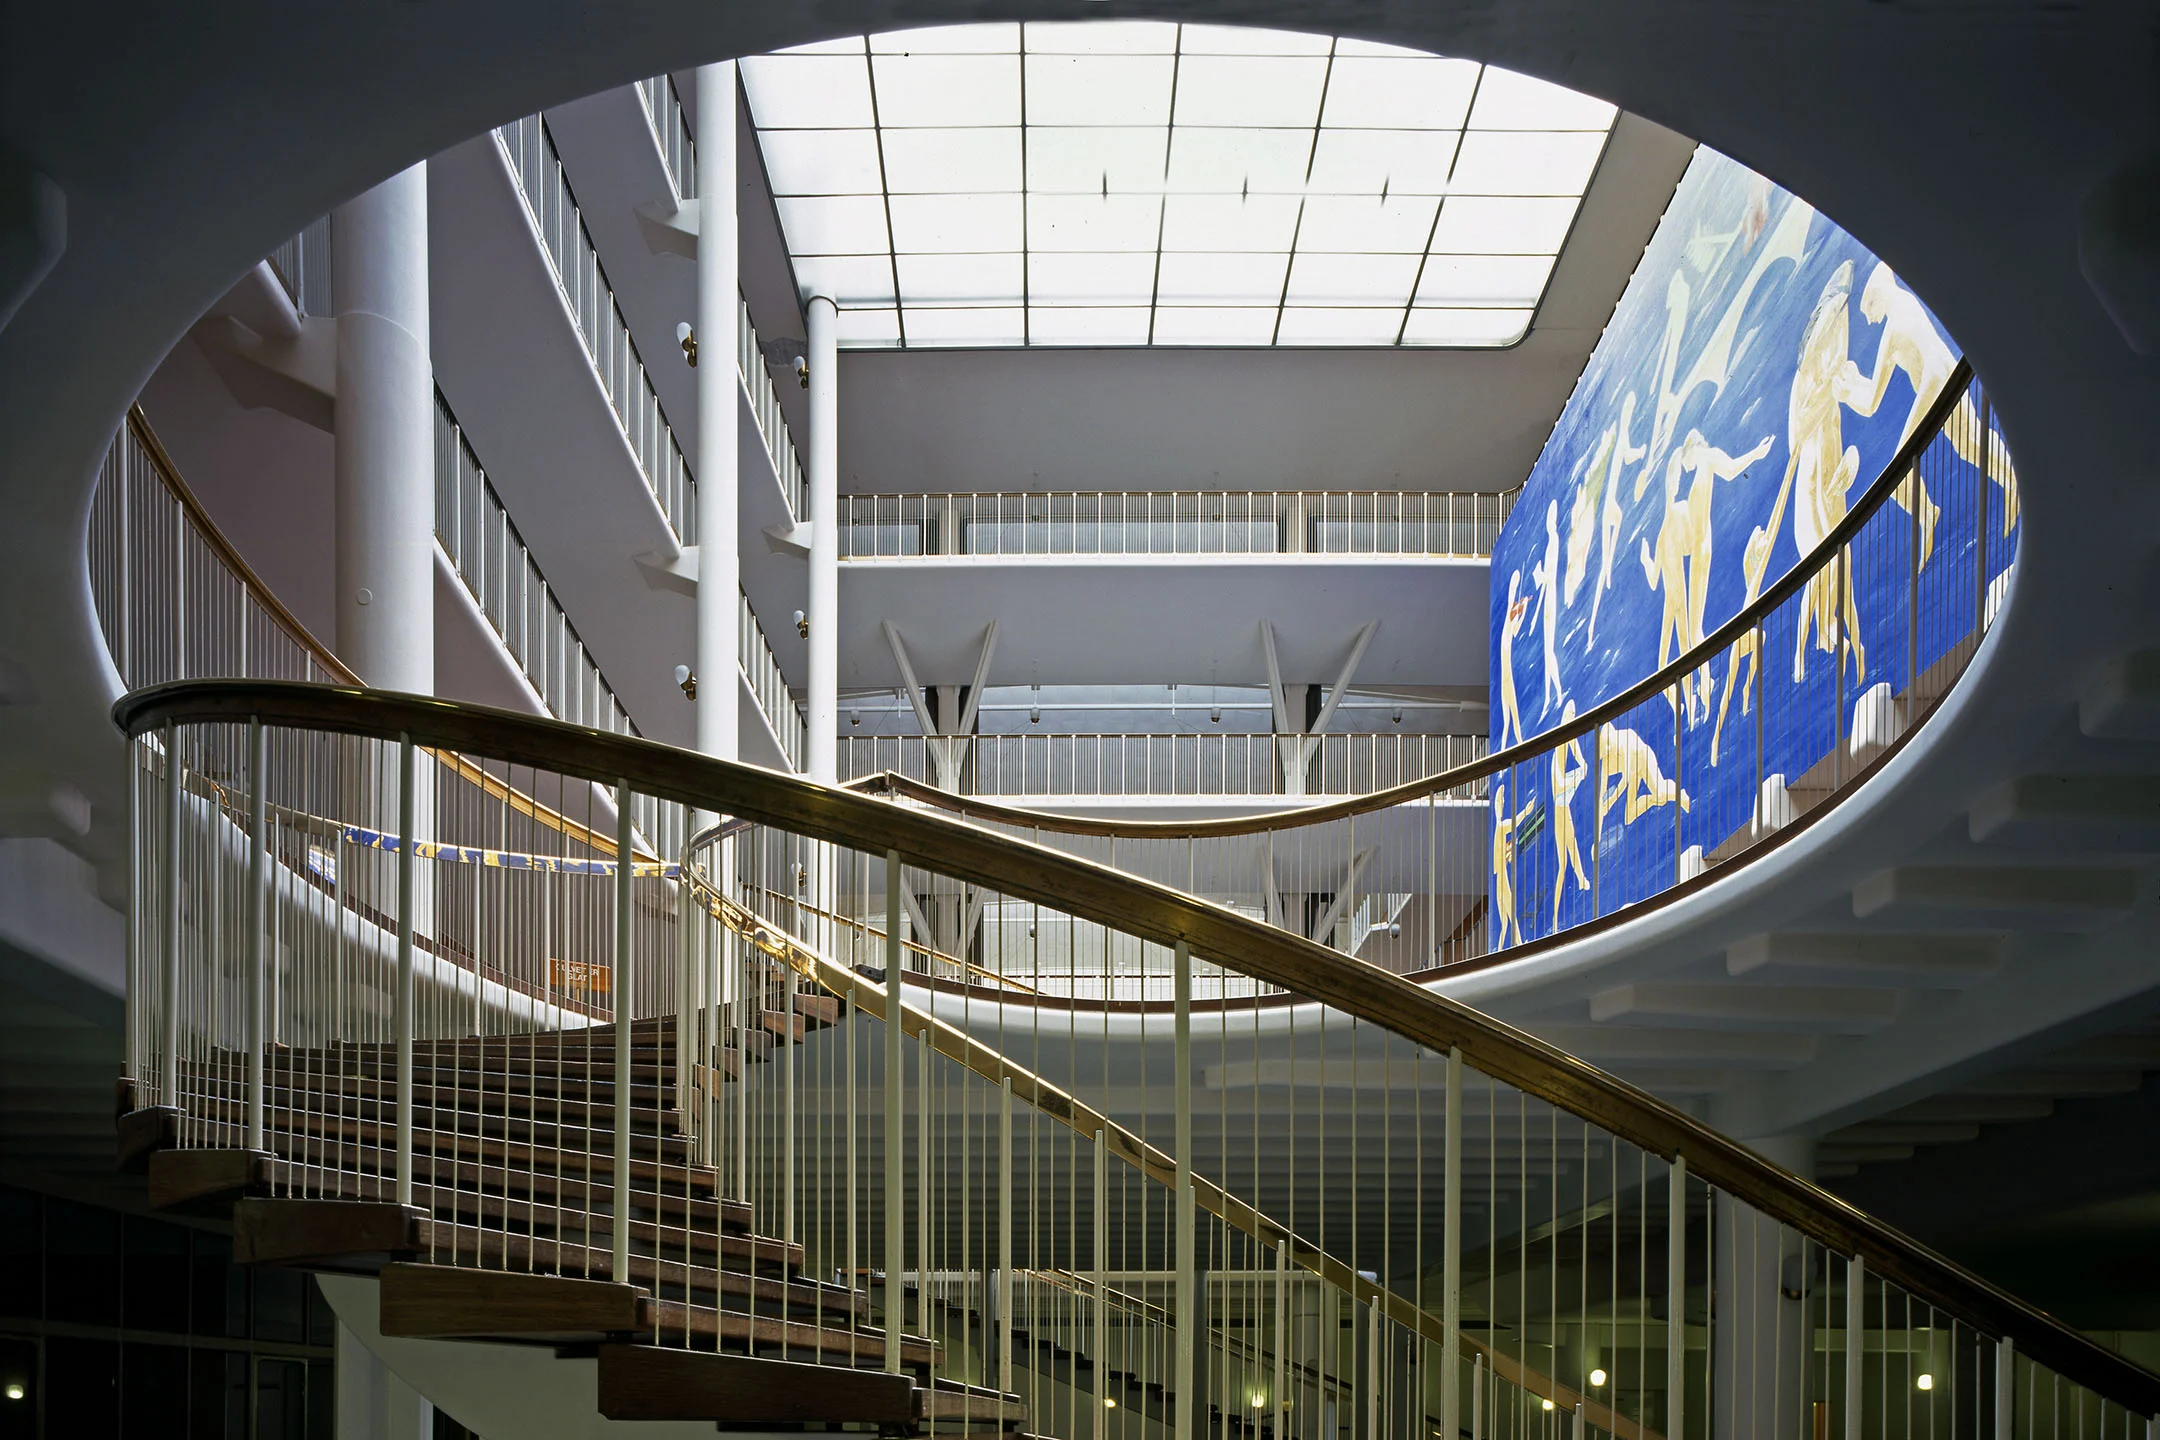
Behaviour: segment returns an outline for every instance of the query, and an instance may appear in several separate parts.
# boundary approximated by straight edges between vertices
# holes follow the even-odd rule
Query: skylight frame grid
[[[837,277],[845,348],[1185,345],[1501,348],[1519,341],[1533,323],[1618,117],[1613,106],[1537,80],[1470,61],[1311,35],[1153,22],[1031,22],[945,27],[850,38],[743,61],[754,129],[766,150],[787,241],[803,273]],[[1200,124],[1181,117],[1193,74],[1245,71],[1303,79],[1297,105],[1274,93],[1248,104],[1221,88],[1188,112],[1214,119],[1297,123]],[[789,70],[758,67],[800,55],[823,63],[794,69],[842,84],[841,110],[869,124],[833,125],[816,98],[793,95],[764,107]],[[1004,75],[1011,92],[962,99],[924,88],[926,75]],[[1142,110],[1090,109],[1078,76],[1133,84]],[[786,152],[819,157],[848,190],[825,192],[798,182]],[[834,224],[831,243],[797,249],[798,234],[815,214]],[[880,69],[911,86],[898,119],[888,116]],[[1211,288],[1191,278],[1217,258],[1245,280]],[[1360,172],[1354,160],[1380,135],[1395,152]],[[1337,59],[1360,92],[1339,102]],[[1145,339],[1087,339],[1131,334],[1138,310],[1148,315]],[[1002,271],[999,284],[974,283],[970,264]],[[1251,292],[1259,275],[1280,277],[1271,299]],[[877,192],[866,190],[866,154],[876,154]],[[1427,144],[1436,149],[1424,167],[1402,165]],[[1399,95],[1380,93],[1389,74],[1406,85]],[[1117,138],[1090,155],[1092,133]],[[1257,311],[1272,312],[1264,338],[1257,333]],[[1039,116],[1029,78],[1045,91]],[[1512,183],[1509,165],[1536,173]],[[1376,283],[1359,284],[1361,257]],[[765,123],[766,110],[798,123]]]

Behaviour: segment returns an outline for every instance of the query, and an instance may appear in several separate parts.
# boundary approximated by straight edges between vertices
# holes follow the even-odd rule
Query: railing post
[[[797,1221],[797,1141],[798,1117],[797,1084],[797,1051],[800,1047],[793,1041],[799,978],[793,968],[787,968],[784,974],[785,1009],[782,1019],[782,1040],[785,1046],[783,1079],[784,1083],[783,1123],[784,1127],[783,1165],[784,1205],[783,1238],[790,1245],[796,1243]]]
[[[632,1033],[635,994],[632,971],[632,914],[634,866],[631,849],[631,794],[626,781],[618,781],[614,795],[617,812],[613,1008],[614,1017],[613,1184],[611,1219],[613,1278],[618,1285],[630,1283],[630,1141],[632,1072]]]
[[[163,1051],[160,1058],[159,1103],[168,1106],[179,1105],[179,1077],[181,936],[180,863],[182,821],[181,800],[181,767],[177,744],[177,726],[168,722],[164,731],[166,811],[166,829],[164,862],[163,1011],[161,1018]]]
[[[886,1274],[885,1327],[885,1371],[900,1372],[900,1335],[903,1307],[902,1263],[904,1256],[902,1169],[902,1107],[901,864],[898,850],[885,852],[886,906],[884,1104],[884,1235],[883,1258]]]
[[[260,717],[250,719],[248,727],[248,755],[250,795],[250,855],[248,876],[247,1003],[247,1057],[246,1148],[252,1151],[265,1150],[266,1018],[265,1014],[267,903],[267,832],[265,735]]]
[[[395,1200],[400,1207],[413,1204],[413,1099],[414,1081],[413,1032],[414,1021],[415,755],[410,733],[400,736],[399,769],[399,841],[396,870],[398,971],[395,1007],[396,1058],[395,1135]]]
[[[1447,1058],[1443,1152],[1443,1217],[1442,1364],[1440,1376],[1441,1434],[1451,1437],[1459,1435],[1460,1400],[1459,1387],[1462,1215],[1462,1147],[1464,1064],[1460,1047],[1450,1048]]]
[[[2012,1338],[2004,1337],[1997,1342],[1994,1372],[1994,1418],[1993,1433],[1996,1440],[2013,1440],[2015,1427],[2015,1346]]]
[[[1470,1412],[1470,1440],[1483,1440],[1484,1421],[1485,1375],[1485,1357],[1482,1351],[1474,1358]],[[1668,1433],[1678,1440],[1678,1432],[1672,1430],[1668,1423]]]
[[[1975,483],[1977,496],[1975,513],[1975,608],[1972,624],[1973,641],[1976,648],[1985,628],[1985,609],[1988,584],[1988,534],[1987,521],[1991,463],[1993,458],[1989,422],[1989,399],[1984,390],[1975,409],[1978,423],[1977,443],[1982,457]]]
[[[930,1286],[932,1226],[931,1168],[934,1156],[931,1141],[934,1092],[931,1081],[932,1039],[930,1030],[926,1025],[920,1035],[921,1047],[918,1074],[918,1116],[916,1218],[917,1318],[918,1334],[931,1335]]]
[[[1110,1393],[1109,1315],[1108,1286],[1110,1269],[1108,1262],[1108,1177],[1109,1152],[1106,1129],[1098,1128],[1095,1132],[1093,1191],[1093,1231],[1091,1256],[1095,1270],[1093,1330],[1093,1354],[1096,1395],[1093,1429],[1095,1440],[1107,1440]]]
[[[1174,1211],[1175,1292],[1174,1315],[1175,1333],[1173,1440],[1194,1440],[1194,1396],[1197,1269],[1191,1159],[1193,1131],[1191,1064],[1191,960],[1189,944],[1179,941],[1173,950],[1175,1104],[1174,1121],[1175,1170]]]
[[[1686,1328],[1684,1303],[1686,1270],[1687,1168],[1684,1156],[1675,1156],[1668,1173],[1668,1205],[1666,1360],[1667,1410],[1664,1433],[1672,1438],[1685,1435]]]
[[[1865,1284],[1866,1270],[1864,1259],[1857,1254],[1849,1259],[1846,1272],[1844,1440],[1862,1440],[1863,1433]]]
[[[998,1389],[1006,1394],[1012,1392],[1013,1218],[1013,1096],[1011,1075],[1007,1074],[1001,1078],[999,1122],[998,1183],[999,1248],[998,1252],[997,1337]]]
[[[1908,554],[1908,594],[1907,667],[1904,713],[1904,729],[1910,731],[1917,717],[1918,680],[1917,645],[1921,533],[1920,512],[1925,487],[1917,457],[1909,476],[1912,485]]]

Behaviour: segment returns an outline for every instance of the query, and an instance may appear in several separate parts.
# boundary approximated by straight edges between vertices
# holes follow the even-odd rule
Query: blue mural
[[[1490,600],[1492,744],[1496,750],[1537,735],[1616,695],[1702,641],[1816,548],[1897,454],[1956,367],[1957,351],[1929,310],[1869,251],[1798,198],[1706,147],[1698,150],[1494,546]],[[2006,458],[1982,475],[1982,435],[2000,443],[1967,400],[1953,424],[1959,438],[1913,490],[1871,520],[1845,576],[1827,574],[1779,607],[1760,635],[1595,732],[1494,778],[1489,939],[1497,948],[1565,928],[1671,884],[1813,775],[1842,745],[1856,758],[1910,684],[1966,626],[2014,551],[2015,489]],[[1933,594],[1926,641],[1908,602],[1915,577]],[[2001,541],[1987,544],[1981,514],[2000,522]]]

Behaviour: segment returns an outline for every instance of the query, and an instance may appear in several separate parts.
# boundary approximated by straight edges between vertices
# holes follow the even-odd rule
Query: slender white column
[[[336,1398],[336,1440],[426,1440],[433,1432],[433,1407],[373,1354],[352,1332],[339,1322],[335,1334]]]
[[[810,382],[809,477],[811,536],[807,614],[809,623],[809,777],[830,784],[837,779],[838,538],[837,513],[838,461],[837,412],[836,309],[830,298],[813,297],[807,309]]]
[[[430,353],[426,169],[424,163],[404,171],[333,211],[333,301],[337,316],[335,420],[336,642],[339,655],[368,685],[426,694],[434,691],[433,564],[433,385]]]
[[[695,462],[698,560],[696,671],[700,681],[696,710],[696,749],[725,760],[739,757],[739,426],[738,331],[740,320],[735,132],[736,66],[733,61],[699,67],[697,74],[698,114],[706,119],[697,155],[697,301],[694,329],[699,356],[696,378],[698,433]]]

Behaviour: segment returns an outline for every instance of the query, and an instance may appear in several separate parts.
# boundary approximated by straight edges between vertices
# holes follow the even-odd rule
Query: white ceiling
[[[743,81],[800,283],[840,302],[840,342],[851,347],[1218,345],[1506,346],[1526,332],[1616,116],[1610,104],[1493,66],[1323,35],[1154,21],[954,25],[842,39],[742,61]]]

